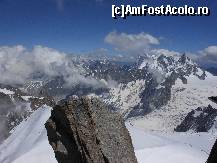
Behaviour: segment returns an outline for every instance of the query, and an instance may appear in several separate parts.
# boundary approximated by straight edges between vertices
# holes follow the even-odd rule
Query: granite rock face
[[[82,97],[80,98],[73,96],[67,98],[67,100],[63,100],[58,103],[54,108],[49,119],[45,124],[47,131],[49,142],[53,149],[55,153],[56,160],[60,163],[128,163],[137,163],[132,143],[131,138],[127,129],[121,116],[115,113],[110,112],[106,106],[97,99],[95,98]]]
[[[217,103],[217,96],[212,96],[207,99],[211,100],[213,102]]]

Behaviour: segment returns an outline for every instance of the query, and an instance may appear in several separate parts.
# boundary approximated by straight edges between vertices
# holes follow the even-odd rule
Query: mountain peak
[[[143,62],[142,63],[140,58],[140,62],[139,69],[148,68],[148,70],[152,72],[155,71],[159,72],[161,74],[165,74],[174,72],[183,75],[189,75],[189,74],[197,72],[197,68],[198,68],[197,64],[192,61],[189,57],[187,57],[185,53],[182,55],[171,55],[169,56],[162,53],[163,54],[153,55],[146,55],[142,58],[143,60]]]

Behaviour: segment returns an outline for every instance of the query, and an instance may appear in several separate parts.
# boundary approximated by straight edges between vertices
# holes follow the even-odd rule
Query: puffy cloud
[[[217,62],[217,45],[213,45],[215,46],[210,46],[194,54],[192,54],[192,53],[188,55],[194,60],[203,65],[210,66],[208,65],[215,66],[216,66]]]
[[[208,48],[204,49],[204,52],[209,55],[212,55],[217,56],[217,46],[209,46]]]
[[[174,56],[181,55],[181,53],[175,51],[171,51],[166,49],[152,49],[154,50],[150,50],[149,54],[158,56],[161,55],[170,56]]]
[[[148,48],[152,45],[157,45],[160,43],[158,38],[155,37],[149,34],[143,32],[138,34],[134,34],[118,33],[115,31],[110,33],[105,37],[104,41],[109,44],[115,47],[116,50],[126,52],[141,52]]]
[[[92,78],[84,76],[84,69],[80,66],[74,63],[72,57],[66,54],[50,48],[40,46],[36,46],[31,50],[29,50],[24,47],[19,45],[20,46],[7,47],[9,46],[0,47],[0,75],[1,73],[0,83],[15,84],[23,84],[28,81],[35,79],[36,74],[40,74],[40,79],[42,77],[48,79],[59,76],[63,76],[67,86],[71,86],[80,83],[101,87],[103,85],[96,80]]]

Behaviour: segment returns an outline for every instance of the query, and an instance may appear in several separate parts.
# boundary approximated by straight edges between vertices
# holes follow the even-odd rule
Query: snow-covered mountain
[[[195,163],[204,163],[207,159],[216,135],[208,133],[193,134],[185,133],[170,133],[166,134],[149,132],[145,132],[141,129],[131,125],[127,123],[126,125],[131,135],[136,156],[139,163],[149,162],[154,163],[172,163],[176,162]],[[50,115],[51,108],[44,106],[35,111],[29,118],[14,129],[11,135],[0,147],[0,163],[22,163],[24,162],[33,163],[43,162],[48,163],[57,163],[54,154],[51,147],[48,142],[46,130],[44,125]]]
[[[139,126],[142,126],[148,129],[164,130],[168,130],[172,131],[176,126],[177,125],[181,123],[189,112],[199,107],[206,107],[209,105],[214,106],[212,107],[217,108],[216,104],[208,99],[209,96],[215,96],[217,92],[216,81],[217,81],[216,77],[214,77],[208,73],[207,77],[203,80],[199,79],[193,75],[186,77],[187,81],[187,84],[184,84],[179,78],[171,88],[171,97],[168,101],[168,103],[164,105],[159,109],[155,110],[144,117],[140,119],[135,121]]]
[[[210,99],[211,96],[216,97],[217,93],[217,77],[202,69],[195,63],[185,55],[179,56],[158,54],[160,55],[148,55],[141,57],[138,62],[131,64],[108,60],[94,60],[76,61],[82,68],[82,76],[86,78],[84,82],[66,87],[65,76],[60,76],[47,80],[34,80],[28,82],[19,89],[15,87],[7,86],[1,86],[0,93],[3,102],[8,101],[9,105],[5,108],[17,107],[20,101],[29,107],[32,105],[36,107],[29,114],[23,118],[15,125],[11,129],[7,139],[0,145],[0,162],[4,163],[43,162],[56,163],[52,149],[48,142],[46,131],[44,127],[45,121],[49,118],[51,108],[44,105],[47,102],[42,100],[44,96],[51,95],[57,99],[61,96],[76,95],[85,95],[96,96],[102,99],[114,111],[121,113],[126,120],[126,125],[131,135],[137,159],[139,163],[147,162],[168,163],[178,162],[177,160],[188,163],[202,163],[206,161],[216,136],[216,127],[217,105],[214,100]],[[195,133],[205,124],[207,124],[209,132],[201,133]],[[191,131],[183,133],[173,132],[181,127],[181,131]],[[203,125],[199,123],[201,119],[202,116]],[[91,84],[85,81],[93,82]],[[14,113],[9,110],[9,113]]]
[[[110,89],[109,94],[105,100],[106,102],[111,104],[118,108],[121,113],[134,124],[149,130],[156,130],[173,131],[175,127],[182,122],[189,112],[199,107],[206,107],[210,105],[217,109],[216,104],[208,99],[208,97],[217,95],[217,77],[203,70],[195,63],[185,55],[179,56],[170,56],[160,55],[158,56],[145,56],[137,68],[142,72],[139,78],[135,78],[131,81],[127,82],[120,82],[117,86]]]
[[[216,109],[217,107],[215,103],[208,99],[208,97],[217,95],[217,77],[202,69],[194,62],[185,55],[168,55],[160,53],[156,55],[147,55],[141,56],[137,62],[121,62],[105,58],[94,59],[82,57],[67,57],[67,62],[55,64],[50,71],[52,70],[53,77],[48,76],[44,73],[36,73],[32,74],[30,80],[26,81],[25,84],[18,87],[5,86],[1,87],[1,93],[3,100],[8,99],[10,105],[6,108],[16,108],[19,106],[22,110],[26,110],[24,105],[30,105],[28,101],[34,101],[30,103],[43,105],[46,101],[39,98],[52,96],[56,101],[69,95],[93,95],[99,97],[110,106],[110,108],[122,114],[125,119],[135,125],[148,130],[174,131],[177,126],[180,125],[188,114],[199,107],[206,107],[209,105]],[[5,115],[10,115],[11,109],[8,109],[8,112],[1,113],[1,123],[8,125],[8,122],[5,122]],[[18,124],[23,118],[19,119],[18,123],[9,123],[14,125],[9,130]],[[14,99],[19,99],[16,104],[12,103]],[[3,101],[0,107],[5,107]],[[13,92],[18,92],[14,94],[19,96],[14,97]],[[215,116],[211,124],[214,125]],[[22,107],[18,104],[22,103]],[[65,69],[61,67],[66,66]],[[38,97],[36,98],[29,98],[31,97]]]

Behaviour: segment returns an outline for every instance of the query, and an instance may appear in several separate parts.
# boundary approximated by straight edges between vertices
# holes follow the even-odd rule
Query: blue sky
[[[104,39],[109,33],[115,31],[118,33],[135,34],[144,33],[149,34],[159,39],[160,43],[154,46],[161,48],[182,52],[186,51],[191,52],[195,52],[213,45],[217,45],[217,0],[211,0],[202,1],[198,0],[181,0],[178,2],[174,2],[174,0],[154,0],[124,0],[120,1],[106,0],[30,0],[0,0],[0,46],[9,45],[23,45],[26,47],[30,48],[36,45],[41,45],[67,52],[82,52],[93,51],[94,49],[105,48],[111,49],[113,46],[106,43]],[[211,15],[207,17],[180,17],[182,16],[174,17],[171,16],[167,17],[150,17],[129,17],[125,20],[119,19],[116,20],[111,17],[111,4],[129,4],[133,5],[146,4],[150,6],[159,6],[169,4],[177,6],[187,5],[196,6],[208,6],[211,10]]]

